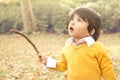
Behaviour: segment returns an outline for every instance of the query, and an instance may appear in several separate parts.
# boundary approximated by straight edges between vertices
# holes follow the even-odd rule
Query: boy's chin
[[[71,36],[74,36],[73,33],[69,32],[70,37]]]
[[[68,35],[71,37],[76,37],[74,35],[70,34]]]
[[[73,37],[73,35],[69,33],[69,36]]]

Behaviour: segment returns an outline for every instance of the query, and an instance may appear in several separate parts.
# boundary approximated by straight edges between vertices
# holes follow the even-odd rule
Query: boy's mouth
[[[71,26],[70,29],[70,30],[74,30]]]

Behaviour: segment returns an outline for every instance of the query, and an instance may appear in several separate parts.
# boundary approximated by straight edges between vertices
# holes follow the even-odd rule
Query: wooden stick
[[[20,35],[26,39],[34,48],[37,54],[37,56],[38,54],[40,58],[39,51],[37,48],[29,38],[25,35],[19,31],[14,29],[11,29],[10,31]]]

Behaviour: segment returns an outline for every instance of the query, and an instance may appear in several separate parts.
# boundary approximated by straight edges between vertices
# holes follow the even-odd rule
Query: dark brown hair
[[[77,8],[70,13],[70,18],[71,18],[76,14],[82,19],[87,22],[88,22],[89,26],[88,24],[88,30],[89,34],[93,29],[95,29],[95,33],[91,36],[95,39],[95,41],[99,38],[102,24],[102,22],[99,12],[98,14],[95,10],[88,8],[82,7],[80,8],[81,7]]]

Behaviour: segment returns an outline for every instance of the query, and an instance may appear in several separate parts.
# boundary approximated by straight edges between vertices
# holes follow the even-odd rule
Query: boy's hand
[[[47,59],[47,57],[40,54],[39,56],[38,54],[39,59],[42,64],[46,65]]]

